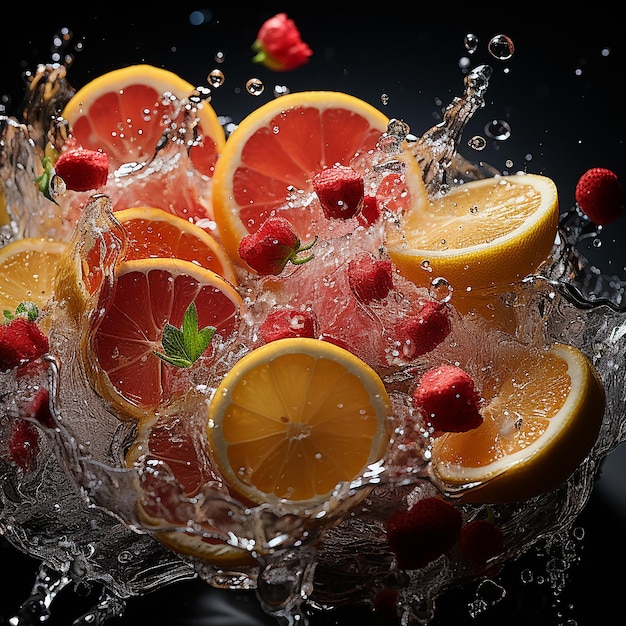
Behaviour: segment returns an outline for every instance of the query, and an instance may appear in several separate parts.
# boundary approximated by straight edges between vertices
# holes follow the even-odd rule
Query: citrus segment
[[[193,301],[196,305],[199,329],[211,325],[222,338],[228,338],[237,327],[241,299],[232,285],[215,273],[190,262],[165,258],[153,259],[149,258],[121,262],[116,269],[114,294],[102,304],[106,309],[96,328],[92,330],[88,354],[92,370],[92,377],[99,392],[115,403],[122,403],[125,409],[136,407],[138,416],[143,416],[143,411],[157,406],[168,399],[172,377],[177,368],[166,363],[153,352],[163,352],[161,341],[166,323],[180,328],[186,310]],[[210,345],[205,355],[212,353]]]
[[[533,174],[516,174],[468,182],[454,189],[443,197],[404,213],[397,224],[391,225],[387,232],[387,245],[389,255],[402,274],[419,285],[428,286],[433,278],[444,277],[460,296],[470,290],[510,284],[532,273],[546,260],[555,241],[558,224],[558,198],[556,186],[550,178]]]
[[[258,229],[266,218],[277,212],[291,221],[302,240],[308,240],[317,235],[322,238],[332,230],[339,228],[338,220],[326,220],[319,204],[312,200],[314,176],[325,168],[337,165],[352,166],[363,175],[372,162],[359,163],[359,157],[374,150],[389,121],[384,114],[371,105],[353,96],[338,92],[312,91],[285,95],[258,108],[244,119],[230,136],[216,166],[213,187],[214,214],[224,246],[233,259],[239,261],[237,249],[242,238]],[[426,193],[418,164],[413,158],[407,167],[406,184],[402,189],[387,190],[383,197],[395,208],[401,195],[405,204],[415,197],[425,198]],[[352,231],[357,225],[349,222],[346,228]]]
[[[40,309],[45,306],[54,293],[56,271],[66,247],[65,243],[43,238],[23,238],[11,242],[0,249],[0,315],[5,309],[13,312],[20,302],[34,302]]]
[[[382,458],[389,442],[388,421],[390,410],[389,399],[381,379],[367,364],[344,349],[327,342],[306,338],[288,338],[274,341],[250,352],[235,364],[219,385],[209,407],[208,439],[215,463],[232,490],[257,503],[283,501],[301,507],[318,504],[328,497],[339,483],[355,479],[366,467]]]
[[[97,77],[78,90],[65,107],[61,115],[70,123],[72,136],[82,147],[94,150],[102,150],[107,153],[114,169],[125,163],[147,161],[152,157],[165,128],[163,117],[167,112],[162,100],[167,93],[179,99],[188,98],[194,90],[194,86],[171,71],[145,64],[138,64],[112,71]],[[203,102],[198,110],[200,143],[191,148],[190,157],[197,169],[207,176],[212,176],[216,160],[225,141],[225,134],[214,110],[208,102]]]
[[[236,278],[229,257],[219,242],[205,230],[189,221],[161,209],[150,207],[138,207],[115,211],[115,216],[123,226],[127,238],[124,259],[129,260],[152,257],[168,257],[189,261],[211,270],[222,276],[232,283],[236,283]]]
[[[469,486],[476,482],[478,487],[461,494],[466,501],[487,502],[514,502],[547,492],[564,482],[588,454],[596,440],[603,418],[605,402],[603,386],[595,370],[585,355],[572,345],[556,344],[549,351],[525,356],[507,372],[503,370],[493,390],[485,390],[482,426],[464,433],[449,433],[436,438],[433,448],[433,466],[437,475],[447,484],[454,487]]]

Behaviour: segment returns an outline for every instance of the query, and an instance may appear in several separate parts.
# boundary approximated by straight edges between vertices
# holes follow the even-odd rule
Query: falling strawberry
[[[286,13],[278,13],[263,23],[252,46],[252,50],[256,53],[252,60],[256,63],[260,63],[275,71],[287,71],[295,69],[307,63],[312,53],[310,47],[302,40],[301,35],[294,21],[288,17]]]
[[[449,310],[445,303],[433,300],[425,300],[417,313],[400,321],[395,328],[396,338],[400,345],[400,349],[404,358],[413,359],[423,355],[431,351],[436,347],[447,337],[451,330],[451,324]]]
[[[608,169],[598,167],[587,170],[580,178],[575,188],[575,198],[580,208],[589,218],[594,223],[600,225],[606,225],[616,220],[626,212],[626,193],[620,184],[615,173]]]
[[[5,371],[34,360],[40,357],[48,351],[49,345],[47,336],[43,334],[35,322],[24,317],[14,317],[10,321],[0,324],[0,371]]]
[[[391,513],[386,523],[388,544],[395,555],[399,567],[406,570],[421,568],[441,556],[453,546],[458,539],[462,525],[462,514],[451,504],[438,497],[432,496],[418,501],[408,511],[403,509],[396,510]]]
[[[310,243],[301,246],[299,237],[295,233],[292,225],[287,219],[280,217],[271,217],[264,221],[257,231],[244,237],[240,242],[238,251],[240,256],[248,265],[252,269],[260,275],[277,275],[281,273],[288,262],[298,265],[309,261],[313,258],[313,254],[303,257],[297,257],[301,252],[309,250],[315,244],[317,237]]]
[[[73,191],[86,191],[100,188],[106,183],[109,169],[108,155],[104,152],[78,148],[61,153],[54,166],[55,173],[62,178],[67,188]]]
[[[324,169],[313,177],[313,188],[318,197],[325,216],[329,219],[348,219],[353,217],[361,210],[364,199],[364,180],[354,169],[344,166],[336,166]]]
[[[297,310],[285,307],[272,309],[258,329],[265,343],[288,337],[307,337],[311,338],[315,337],[316,327],[316,318],[312,312],[308,310]]]
[[[386,259],[376,259],[369,254],[364,254],[351,260],[348,265],[348,278],[350,287],[360,300],[366,303],[376,300],[380,300],[385,298],[393,287],[392,270],[391,261]]]
[[[428,369],[421,377],[418,385],[412,395],[413,405],[419,409],[427,422],[431,424],[436,432],[465,432],[480,426],[483,420],[480,410],[480,399],[471,376],[461,368],[454,365],[445,364]]]
[[[488,567],[489,560],[503,554],[504,546],[504,535],[500,527],[486,519],[478,519],[467,523],[461,529],[459,540],[459,550],[463,558],[474,573],[483,572],[489,574],[497,572],[500,567],[496,565]]]

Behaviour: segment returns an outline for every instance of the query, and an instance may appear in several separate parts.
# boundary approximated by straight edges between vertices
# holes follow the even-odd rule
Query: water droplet
[[[273,93],[275,97],[279,97],[290,93],[290,89],[287,86],[283,85],[275,85],[273,89]]]
[[[487,136],[491,138],[499,141],[503,141],[509,138],[511,134],[511,129],[509,125],[506,121],[500,120],[492,120],[487,123],[484,129]]]
[[[264,90],[264,84],[260,79],[256,78],[252,78],[247,81],[246,85],[246,89],[251,95],[258,96],[262,94]]]
[[[225,81],[225,77],[222,71],[218,69],[213,69],[208,75],[207,79],[209,83],[213,88],[217,88],[221,86]]]
[[[381,102],[383,105],[387,105],[389,102],[389,95],[385,93],[381,94]]]
[[[464,44],[466,49],[468,53],[473,54],[477,49],[479,40],[475,34],[471,33],[466,33],[464,40]]]
[[[431,281],[429,292],[434,299],[440,302],[448,302],[452,296],[453,288],[445,278],[441,277],[437,277]]]
[[[224,62],[225,58],[224,52],[218,51],[215,55],[214,59],[216,63],[218,63],[220,64]]]
[[[508,60],[513,56],[514,50],[514,45],[512,40],[506,35],[500,34],[495,36],[489,41],[488,50],[493,57],[499,60]]]
[[[478,135],[474,135],[468,142],[468,146],[473,149],[477,151],[481,151],[486,147],[487,143],[485,138]]]
[[[424,259],[420,264],[421,269],[425,270],[426,271],[432,272],[432,268],[430,266],[430,262],[428,259]]]

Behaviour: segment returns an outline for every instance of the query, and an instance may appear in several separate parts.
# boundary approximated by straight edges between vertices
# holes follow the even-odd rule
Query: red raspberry
[[[460,367],[445,364],[427,370],[422,376],[418,386],[414,391],[412,397],[414,406],[421,411],[426,421],[431,424],[436,432],[465,432],[481,425],[483,419],[479,411],[480,399],[471,376]]]
[[[462,556],[475,574],[487,569],[485,573],[491,573],[492,569],[496,572],[500,569],[498,565],[487,568],[487,563],[492,558],[502,555],[504,548],[504,535],[500,527],[485,519],[470,521],[462,527],[459,539],[459,549]]]
[[[593,168],[588,170],[580,177],[575,190],[575,198],[580,208],[595,224],[606,225],[616,220],[626,212],[626,194],[621,186],[615,173],[605,168]]]
[[[377,221],[381,214],[378,200],[375,196],[367,195],[364,198],[361,210],[358,214],[357,217],[359,224],[365,227],[369,226]]]
[[[22,317],[15,317],[9,322],[0,324],[0,371],[7,371],[15,367],[37,359],[48,351],[49,345],[47,336],[43,334],[35,322]]]
[[[56,174],[63,179],[67,188],[74,191],[86,191],[102,187],[107,181],[109,166],[108,155],[103,152],[79,148],[62,153],[57,160],[54,167]]]
[[[403,320],[396,326],[396,338],[400,343],[403,357],[407,359],[414,359],[431,351],[447,337],[451,330],[451,325],[448,308],[444,303],[433,300],[426,300],[417,314]]]
[[[276,308],[270,312],[260,326],[259,330],[263,340],[267,343],[280,339],[290,337],[307,337],[311,338],[315,337],[316,319],[312,312],[306,310],[302,311],[286,308]]]
[[[364,199],[364,180],[353,168],[342,166],[336,166],[320,171],[313,179],[313,188],[318,197],[325,216],[329,219],[348,219],[353,217],[361,210]]]
[[[386,297],[393,286],[392,271],[391,261],[384,259],[376,259],[369,254],[364,254],[350,261],[348,265],[348,279],[350,287],[361,301],[368,303],[374,300],[380,300]]]
[[[396,558],[398,565],[401,569],[416,569],[424,566],[441,556],[455,544],[459,536],[462,525],[462,515],[453,505],[437,497],[427,497],[414,504],[410,510],[397,510],[391,513],[387,521],[387,541]]]
[[[238,251],[240,256],[248,265],[252,269],[261,275],[277,275],[281,273],[288,262],[298,265],[313,259],[313,254],[303,258],[297,258],[298,254],[311,248],[315,244],[316,238],[310,243],[303,246],[295,233],[291,224],[287,219],[280,217],[269,217],[260,227],[257,231],[244,237],[240,242]]]

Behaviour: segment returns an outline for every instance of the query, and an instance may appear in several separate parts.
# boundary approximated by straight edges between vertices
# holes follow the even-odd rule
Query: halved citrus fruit
[[[277,340],[253,350],[237,362],[220,383],[209,406],[207,434],[214,462],[230,489],[256,503],[283,503],[289,506],[304,508],[324,502],[342,481],[354,481],[369,465],[383,458],[389,443],[390,401],[381,379],[366,363],[346,350],[328,342],[307,338],[289,338]]]
[[[596,441],[604,414],[605,402],[604,389],[596,371],[585,355],[572,345],[554,344],[549,351],[526,354],[508,371],[501,371],[492,390],[483,390],[485,401],[482,426],[463,433],[449,433],[436,438],[433,447],[433,468],[437,476],[446,484],[454,488],[476,486],[460,494],[465,501],[488,503],[516,502],[550,491],[566,481],[590,451]]]
[[[556,238],[559,214],[557,187],[549,177],[532,174],[517,174],[471,181],[459,186],[444,196],[405,212],[387,230],[387,248],[390,257],[402,274],[418,285],[428,286],[433,278],[444,277],[456,291],[455,296],[463,296],[469,291],[511,284],[534,272],[548,257]]]
[[[56,271],[67,245],[66,243],[44,238],[22,238],[11,242],[0,249],[0,316],[3,310],[13,311],[22,302],[32,302],[40,308],[45,306],[54,293]]]
[[[195,436],[196,422],[183,412],[175,411],[159,415],[139,426],[137,437],[126,456],[126,465],[135,466],[142,474],[142,495],[139,501],[139,513],[146,527],[154,530],[154,536],[161,542],[177,552],[194,556],[221,567],[251,566],[257,563],[249,552],[218,539],[191,532],[164,530],[158,530],[170,526],[186,527],[189,519],[196,519],[198,514],[193,501],[210,483],[212,491],[217,489],[220,481],[212,469],[210,458],[201,436]],[[207,522],[206,532],[218,532]],[[168,473],[177,481],[169,482]],[[221,492],[227,494],[225,487]]]
[[[146,64],[138,64],[111,71],[97,77],[78,90],[63,109],[62,115],[70,124],[72,137],[83,147],[94,150],[102,150],[107,153],[113,169],[125,163],[143,163],[152,157],[165,128],[163,117],[165,110],[162,100],[168,93],[179,99],[188,98],[195,90],[194,86],[173,72]],[[204,102],[198,107],[199,129],[199,143],[190,148],[190,157],[197,170],[212,178],[216,161],[225,141],[225,133],[214,110],[208,102]]]
[[[189,261],[211,270],[225,278],[231,283],[236,284],[236,278],[230,259],[219,242],[205,230],[189,221],[160,209],[152,207],[135,207],[114,212],[115,216],[122,225],[126,234],[125,260],[153,257],[169,257]]]
[[[164,329],[168,323],[180,329],[186,309],[195,302],[199,329],[211,326],[222,339],[227,339],[237,329],[241,299],[232,284],[214,272],[187,261],[165,258],[148,258],[121,262],[116,268],[114,291],[102,304],[104,313],[90,333],[87,355],[90,377],[99,393],[115,404],[120,404],[131,415],[145,417],[145,410],[154,408],[169,399],[172,383],[178,368],[165,362],[154,351],[164,352],[161,345]],[[215,337],[205,354],[210,356]]]
[[[229,137],[216,166],[212,191],[214,215],[223,244],[233,259],[240,262],[237,250],[242,238],[258,229],[266,218],[277,213],[290,220],[303,242],[315,237],[327,238],[331,231],[337,234],[342,226],[348,233],[359,225],[356,218],[346,221],[326,219],[313,193],[312,180],[317,173],[336,164],[353,167],[365,177],[373,174],[374,159],[372,155],[389,121],[384,114],[368,103],[348,94],[325,91],[310,91],[289,94],[268,102],[248,115]],[[414,158],[408,158],[401,183],[384,190],[390,204],[396,208],[427,199],[420,167]],[[366,184],[366,194],[373,195],[375,191]]]

